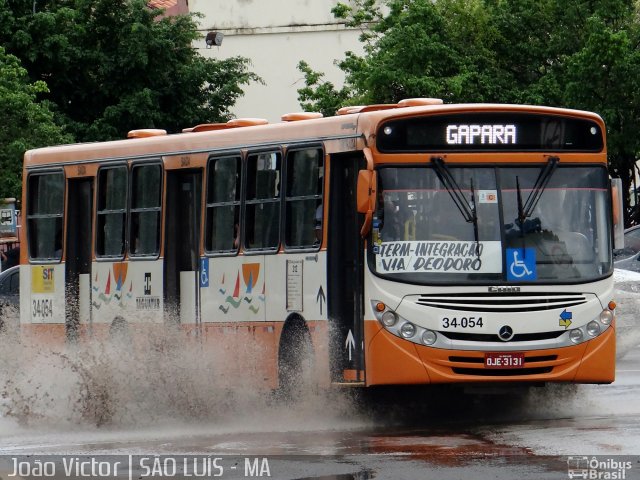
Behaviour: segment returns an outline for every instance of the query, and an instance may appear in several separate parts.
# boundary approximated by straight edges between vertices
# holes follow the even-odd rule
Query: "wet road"
[[[397,401],[388,418],[383,412],[367,413],[342,411],[335,414],[320,411],[318,404],[302,405],[287,412],[277,408],[263,412],[245,412],[207,424],[173,424],[169,421],[137,428],[115,427],[88,428],[70,424],[18,426],[5,419],[0,425],[4,431],[0,444],[0,453],[7,455],[54,454],[81,455],[163,455],[178,456],[198,454],[219,457],[226,470],[221,478],[245,478],[244,462],[266,457],[271,478],[292,479],[317,479],[524,478],[567,479],[567,456],[597,456],[620,459],[619,455],[630,455],[636,469],[626,472],[625,478],[640,478],[640,402],[640,352],[636,349],[620,360],[616,384],[608,386],[581,386],[577,388],[536,389],[521,398],[500,399],[475,394],[464,396],[468,409],[455,415],[451,412],[405,411],[414,407],[414,401]]]
[[[342,394],[310,395],[295,406],[282,406],[270,399],[219,394],[214,415],[193,414],[193,418],[175,416],[159,398],[143,406],[145,410],[129,410],[124,403],[115,408],[115,420],[98,428],[78,420],[75,402],[64,405],[60,397],[37,394],[44,384],[22,397],[34,409],[27,418],[5,414],[0,416],[0,451],[6,464],[0,467],[0,477],[4,478],[10,466],[7,461],[15,455],[166,455],[181,458],[186,455],[212,456],[224,469],[219,478],[246,478],[258,476],[285,479],[473,479],[478,478],[567,479],[572,458],[598,459],[600,478],[640,478],[640,335],[636,330],[640,309],[639,276],[619,283],[619,357],[614,385],[554,386],[518,391],[517,395],[499,396],[448,390],[398,389],[362,399]],[[179,398],[179,385],[170,400],[186,402],[193,408],[200,391]],[[138,463],[134,478],[144,478],[144,471]],[[617,469],[617,462],[629,461],[631,468]]]

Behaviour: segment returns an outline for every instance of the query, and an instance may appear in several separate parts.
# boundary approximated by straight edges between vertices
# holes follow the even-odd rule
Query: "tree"
[[[566,80],[563,98],[568,104],[599,112],[607,123],[607,142],[611,172],[622,179],[625,204],[625,222],[627,226],[640,224],[640,210],[637,193],[635,197],[634,207],[630,206],[630,192],[635,185],[636,163],[638,157],[640,137],[640,53],[637,46],[640,40],[640,25],[632,22],[623,29],[615,28],[598,17],[590,17],[587,22],[588,39],[583,48],[567,59]],[[635,18],[632,11],[628,13]]]
[[[62,128],[54,122],[54,115],[46,102],[38,101],[37,96],[48,91],[46,85],[41,81],[30,83],[26,71],[15,56],[6,54],[5,49],[0,46],[0,121],[3,126],[0,132],[0,198],[12,197],[20,198],[22,165],[22,156],[26,150],[43,146],[71,142],[73,137],[64,133]]]
[[[355,0],[352,7],[339,3],[333,10],[334,15],[344,20],[348,27],[366,27],[360,38],[364,44],[365,56],[360,56],[350,52],[337,64],[345,73],[345,86],[339,91],[321,80],[321,74],[308,68],[305,72],[306,79],[316,79],[316,84],[307,83],[307,88],[299,91],[303,107],[313,109],[319,102],[319,97],[346,98],[348,104],[392,103],[404,98],[427,96],[442,98],[446,101],[483,101],[485,96],[489,96],[492,83],[486,81],[487,71],[494,62],[491,51],[487,49],[489,29],[480,27],[489,20],[482,1],[451,0],[435,2],[428,0],[391,0],[384,2],[388,10],[386,15],[381,12],[378,2],[370,0]]]
[[[631,184],[640,145],[640,20],[635,0],[522,0],[518,1],[487,0],[353,0],[348,4],[339,3],[332,12],[349,26],[363,28],[364,55],[359,56],[349,51],[338,64],[345,74],[345,86],[338,90],[305,64],[300,64],[308,85],[298,93],[304,109],[322,111],[325,115],[334,113],[336,100],[348,104],[393,103],[409,97],[437,97],[449,102],[483,102],[540,104],[590,110],[600,114],[608,125],[608,147],[611,173],[622,178],[626,188]],[[640,210],[628,214],[627,224],[640,222]],[[629,195],[624,200],[629,205]]]
[[[143,0],[36,0],[0,0],[0,36],[9,51],[21,58],[32,79],[46,81],[50,92],[43,96],[57,105],[59,115],[79,142],[123,138],[129,130],[137,128],[163,128],[175,132],[198,123],[221,121],[230,118],[229,109],[242,93],[242,86],[259,78],[248,71],[249,60],[239,57],[219,61],[202,57],[191,45],[199,36],[195,15],[159,18],[160,10],[149,9]]]

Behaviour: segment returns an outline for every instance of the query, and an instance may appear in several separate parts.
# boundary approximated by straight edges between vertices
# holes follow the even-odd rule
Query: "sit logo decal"
[[[49,266],[34,266],[31,271],[32,277],[32,292],[37,294],[48,293],[52,293],[55,291],[54,268]]]

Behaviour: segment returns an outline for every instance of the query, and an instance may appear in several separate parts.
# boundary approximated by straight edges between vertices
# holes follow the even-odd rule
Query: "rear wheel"
[[[310,333],[305,323],[301,319],[286,325],[281,337],[278,357],[279,361],[279,394],[286,399],[295,401],[315,389],[314,374],[314,353]]]
[[[113,320],[110,326],[109,331],[109,337],[112,342],[117,345],[122,346],[128,346],[131,340],[129,326],[128,322],[126,321],[124,317],[117,315]]]

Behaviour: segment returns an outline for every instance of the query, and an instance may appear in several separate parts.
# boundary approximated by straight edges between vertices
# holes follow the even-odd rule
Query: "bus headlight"
[[[395,325],[398,321],[398,317],[396,313],[392,311],[387,311],[382,315],[381,319],[382,323],[387,327],[391,327]]]
[[[610,325],[614,317],[613,311],[606,309],[601,312],[599,319],[602,324],[607,326]]]
[[[408,339],[414,336],[416,332],[416,326],[409,322],[407,322],[402,325],[400,329],[400,333],[404,338]]]
[[[598,336],[601,330],[599,323],[594,320],[592,320],[592,321],[588,323],[586,328],[589,335],[593,337]]]
[[[420,325],[413,323],[391,308],[384,302],[377,300],[371,300],[372,310],[375,318],[388,333],[421,346],[425,346],[437,348],[442,340],[437,334],[437,332]]]
[[[437,339],[437,335],[436,332],[429,330],[425,330],[422,335],[422,338],[423,342],[427,345],[431,345],[435,343]]]
[[[570,339],[573,343],[577,344],[581,342],[583,338],[583,332],[579,329],[575,329],[570,331]]]

